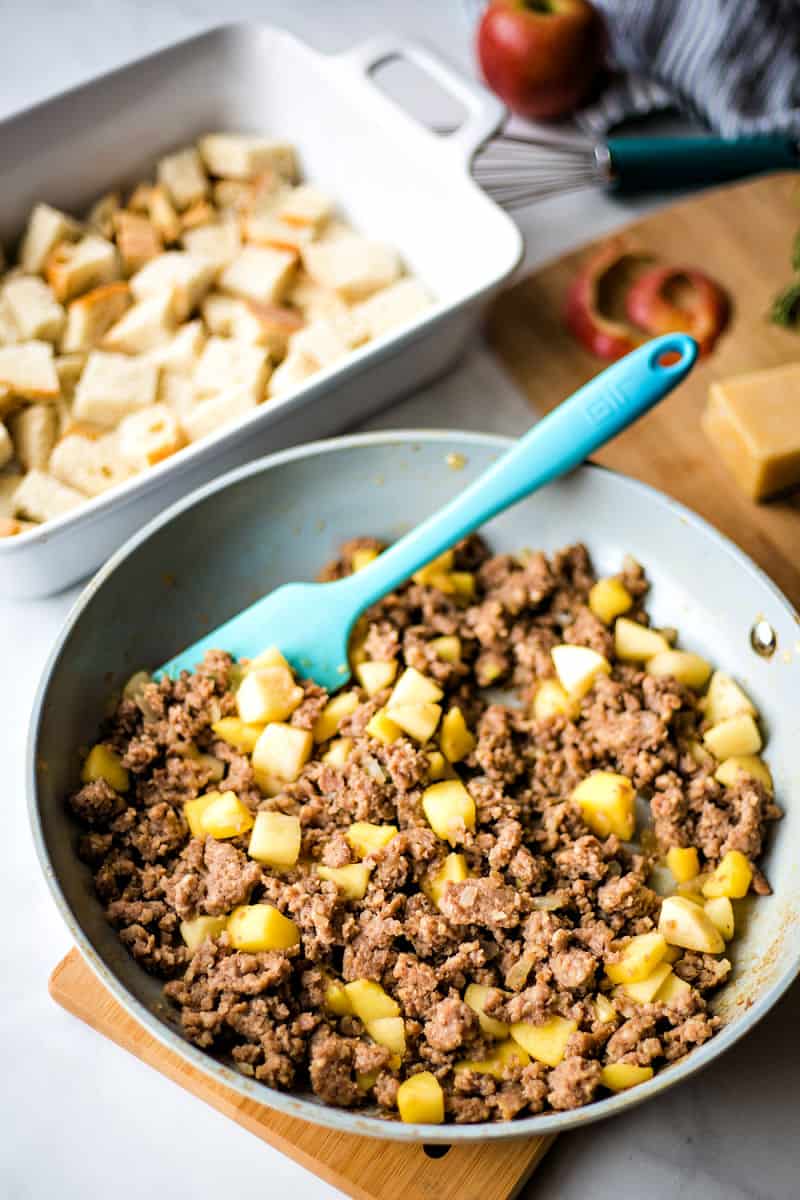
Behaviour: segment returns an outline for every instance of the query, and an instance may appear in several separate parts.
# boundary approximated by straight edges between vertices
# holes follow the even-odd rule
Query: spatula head
[[[174,677],[182,670],[193,671],[209,649],[227,650],[236,658],[253,657],[268,647],[276,645],[300,678],[310,678],[331,692],[338,690],[348,680],[350,673],[347,652],[349,635],[353,621],[353,602],[342,585],[344,581],[322,584],[294,583],[283,586],[237,615],[204,638],[188,647],[161,667],[156,676],[164,674]]]

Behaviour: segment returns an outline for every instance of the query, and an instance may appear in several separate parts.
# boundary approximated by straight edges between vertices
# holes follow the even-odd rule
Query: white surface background
[[[47,997],[49,972],[70,944],[35,863],[25,809],[22,756],[31,702],[41,668],[76,591],[49,600],[0,605],[0,762],[5,763],[0,870],[0,912],[4,916],[0,956],[0,1199],[73,1200],[111,1195],[116,1200],[135,1200],[158,1191],[174,1200],[246,1196],[329,1198],[340,1194],[62,1012]],[[742,1044],[703,1076],[623,1119],[562,1137],[524,1192],[525,1197],[565,1200],[673,1200],[679,1193],[688,1200],[791,1200],[800,1194],[800,1109],[797,1103],[799,986],[795,986],[776,1011]],[[323,50],[336,50],[388,27],[424,38],[469,70],[469,46],[458,0],[262,0],[230,0],[224,7],[207,0],[0,0],[0,116],[158,47],[224,20],[246,18],[281,23]],[[530,421],[529,409],[483,352],[477,348],[451,377],[372,422],[373,426],[437,425],[520,433]],[[519,218],[528,239],[527,263],[536,263],[624,221],[632,211],[602,195],[588,194],[527,209]]]

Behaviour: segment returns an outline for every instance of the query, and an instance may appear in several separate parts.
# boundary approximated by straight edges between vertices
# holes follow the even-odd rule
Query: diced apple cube
[[[324,1004],[327,1010],[338,1016],[351,1015],[353,1010],[343,982],[332,979],[327,982],[324,1000]]]
[[[300,931],[294,922],[280,913],[278,909],[268,903],[237,907],[230,915],[227,930],[232,946],[238,950],[254,953],[261,951],[290,949],[300,943]]]
[[[371,564],[379,555],[380,551],[374,547],[358,547],[353,552],[351,558],[351,568],[354,573],[361,571]]]
[[[427,742],[433,735],[439,723],[441,715],[441,707],[434,703],[414,703],[395,706],[391,703],[387,708],[387,716],[402,730],[421,744]]]
[[[455,778],[456,775],[451,765],[440,750],[429,750],[427,754],[428,764],[427,779],[432,782],[448,778]]]
[[[207,801],[199,815],[199,824],[202,833],[220,839],[239,836],[253,827],[253,817],[250,811],[233,791],[208,794],[203,799]]]
[[[598,675],[610,673],[610,665],[605,657],[588,647],[562,643],[551,650],[551,657],[560,683],[569,696],[575,700],[580,700],[591,689]]]
[[[454,550],[447,550],[432,560],[413,574],[412,578],[414,582],[424,586],[429,584],[450,571],[454,564]]]
[[[545,679],[538,687],[534,696],[532,714],[536,720],[548,720],[555,716],[563,715],[571,718],[576,715],[577,705],[575,699],[569,696],[562,685],[556,679]]]
[[[341,722],[359,706],[359,700],[355,691],[348,691],[336,695],[330,699],[315,722],[312,732],[314,741],[319,742],[327,741],[337,733]]]
[[[357,679],[370,697],[378,693],[391,685],[396,675],[398,665],[396,661],[371,661],[367,660],[356,665],[355,672]]]
[[[624,992],[631,998],[640,1003],[651,1003],[672,971],[670,964],[662,961],[646,978],[633,982],[629,982],[622,985]]]
[[[460,571],[451,571],[448,576],[452,592],[459,598],[465,600],[469,600],[473,598],[475,594],[475,577],[472,572]]]
[[[486,1058],[481,1060],[462,1060],[455,1063],[455,1072],[470,1071],[480,1074],[488,1074],[498,1079],[502,1079],[510,1066],[514,1065],[521,1069],[528,1065],[530,1060],[528,1055],[522,1047],[513,1040],[509,1039],[497,1043]]]
[[[647,1081],[653,1077],[653,1068],[649,1066],[639,1066],[631,1063],[620,1062],[605,1065],[602,1069],[600,1078],[602,1085],[614,1092],[622,1091]]]
[[[724,896],[737,899],[744,897],[748,892],[753,875],[751,864],[745,855],[737,850],[729,850],[703,884],[702,889],[704,897],[711,898]]]
[[[704,744],[718,760],[724,760],[734,756],[748,756],[757,754],[763,744],[758,727],[752,715],[743,713],[736,716],[728,718],[712,726],[704,735]]]
[[[103,778],[116,792],[125,793],[129,787],[129,773],[123,766],[120,757],[106,745],[97,744],[91,750],[84,762],[81,774],[82,783],[92,782]]]
[[[576,1022],[559,1016],[554,1016],[539,1024],[520,1022],[511,1025],[510,1033],[515,1042],[523,1048],[530,1057],[551,1067],[557,1066],[564,1057],[567,1043],[577,1027]]]
[[[226,916],[217,917],[201,916],[192,920],[180,922],[180,933],[185,944],[191,952],[195,952],[206,939],[213,939],[219,936],[226,928],[228,921]]]
[[[724,940],[714,924],[702,908],[684,896],[673,896],[665,899],[662,903],[658,929],[669,944],[703,953],[718,954],[724,949]]]
[[[236,693],[236,703],[241,720],[248,724],[259,724],[285,721],[303,700],[303,689],[296,684],[290,669],[280,666],[267,666],[247,673]]]
[[[322,761],[330,765],[338,767],[343,767],[349,758],[353,745],[353,739],[349,737],[343,737],[332,740],[328,749],[322,756]]]
[[[742,714],[757,715],[757,711],[751,700],[730,675],[720,671],[715,671],[711,678],[705,701],[705,710],[708,721],[713,725]]]
[[[591,774],[576,787],[571,798],[580,807],[585,823],[599,836],[606,837],[614,833],[624,841],[631,841],[635,828],[635,793],[631,782],[627,777],[607,771],[598,771]]]
[[[248,849],[248,855],[255,860],[270,866],[281,868],[295,865],[299,857],[302,837],[299,817],[278,812],[260,812],[256,814]]]
[[[430,1071],[424,1071],[410,1077],[400,1084],[397,1093],[397,1103],[401,1121],[405,1123],[422,1124],[441,1124],[444,1120],[444,1098],[441,1086],[435,1076]]]
[[[621,580],[615,577],[609,577],[598,580],[590,590],[588,599],[589,607],[595,616],[607,624],[611,624],[614,619],[631,608],[634,600]]]
[[[663,635],[652,629],[621,616],[616,622],[614,628],[615,656],[622,661],[645,662],[659,654],[669,651],[670,647]]]
[[[366,1025],[373,1021],[389,1017],[400,1017],[400,1009],[397,1003],[378,983],[365,979],[359,979],[345,984],[344,988],[354,1014]]]
[[[735,930],[735,918],[732,904],[729,896],[719,896],[705,900],[704,910],[727,942],[733,938]]]
[[[604,994],[600,993],[595,997],[594,1004],[595,1014],[598,1021],[605,1024],[612,1022],[617,1017],[617,1010],[612,1002]]]
[[[363,858],[385,847],[398,833],[398,829],[396,825],[389,824],[383,825],[360,821],[350,825],[345,834],[347,842],[357,855]]]
[[[688,752],[697,765],[703,767],[711,768],[715,765],[715,760],[712,754],[697,740],[691,740],[687,745]]]
[[[436,703],[442,699],[443,695],[442,689],[432,680],[428,678],[414,668],[409,666],[403,673],[392,691],[388,704],[388,708],[393,708],[408,705],[430,703]]]
[[[682,848],[678,847],[671,847],[666,856],[666,863],[673,876],[678,883],[684,883],[696,877],[700,871],[699,855],[695,847]]]
[[[473,751],[476,741],[475,737],[468,728],[460,707],[453,707],[447,713],[442,721],[439,737],[439,741],[442,751],[449,762],[454,763],[460,761]]]
[[[682,999],[690,993],[691,987],[687,982],[671,972],[665,979],[654,998],[655,1002],[669,1005]]]
[[[492,990],[487,986],[471,982],[464,993],[464,1001],[478,1017],[481,1029],[490,1036],[497,1039],[502,1039],[508,1037],[510,1032],[508,1023],[503,1022],[489,1016],[485,1011],[485,1005],[488,994]]]
[[[429,878],[424,890],[431,900],[438,906],[443,896],[448,882],[461,882],[469,878],[469,872],[464,854],[452,853],[445,858],[443,865]]]
[[[283,666],[288,670],[291,670],[287,661],[280,651],[277,646],[273,645],[266,648],[248,662],[247,667],[247,671],[258,670],[265,667]]]
[[[462,645],[460,637],[453,635],[444,635],[431,640],[429,646],[440,660],[454,664],[461,662],[462,654]]]
[[[442,781],[427,788],[423,794],[422,803],[424,812],[431,827],[438,836],[453,843],[461,838],[464,830],[474,831],[476,815],[474,800],[460,780],[455,779]]]
[[[263,725],[249,724],[236,717],[225,717],[212,724],[212,730],[219,738],[246,754],[250,754],[254,749],[259,737],[263,731]]]
[[[606,965],[606,973],[612,982],[620,984],[633,983],[647,978],[664,959],[667,949],[666,939],[659,933],[655,932],[637,935],[631,938],[625,947],[619,961]]]
[[[719,767],[715,773],[714,779],[726,786],[732,786],[744,776],[754,779],[761,783],[771,795],[775,789],[769,767],[757,754],[730,756]]]
[[[268,724],[259,738],[252,755],[253,766],[266,774],[287,781],[293,781],[298,777],[311,755],[313,748],[313,740],[311,732],[282,723],[273,722]]]
[[[403,735],[401,728],[389,717],[384,707],[374,714],[366,726],[367,734],[386,745],[391,744]]]
[[[363,899],[368,887],[371,867],[363,863],[358,863],[336,868],[318,865],[317,872],[320,878],[334,883],[347,899],[354,900]]]
[[[670,649],[653,655],[647,663],[646,669],[648,674],[657,677],[671,676],[685,686],[696,690],[705,686],[711,674],[711,664],[699,655],[684,651]]]
[[[365,1024],[366,1031],[373,1041],[388,1048],[394,1053],[402,1057],[406,1052],[405,1028],[402,1016],[377,1018]]]

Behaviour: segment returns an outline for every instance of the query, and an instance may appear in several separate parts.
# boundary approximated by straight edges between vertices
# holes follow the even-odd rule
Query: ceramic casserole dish
[[[741,934],[729,947],[734,973],[713,1004],[726,1023],[715,1037],[641,1086],[576,1110],[493,1124],[416,1126],[324,1106],[313,1097],[279,1092],[245,1077],[186,1042],[157,981],[131,959],[93,894],[90,870],[76,858],[77,828],[66,813],[65,796],[78,783],[79,747],[93,741],[110,695],[137,669],[158,664],[268,591],[289,580],[310,580],[346,538],[365,533],[390,541],[437,509],[489,466],[510,443],[499,437],[453,432],[391,432],[349,437],[289,450],[241,468],[180,502],[132,538],[97,575],[75,607],[48,663],[34,708],[27,766],[31,816],[39,857],[57,904],[79,948],[108,990],[150,1033],[198,1069],[242,1095],[299,1118],[340,1131],[402,1141],[457,1142],[547,1134],[623,1112],[686,1079],[728,1049],[771,1008],[800,970],[800,781],[796,772],[798,655],[784,653],[797,643],[797,616],[777,589],[737,548],[688,510],[639,482],[587,465],[497,517],[484,531],[496,552],[538,547],[551,551],[576,540],[586,541],[599,573],[615,571],[627,552],[644,564],[653,586],[647,605],[655,624],[678,624],[683,645],[723,665],[741,681],[762,714],[776,794],[786,816],[774,828],[763,863],[774,894],[745,905]],[[757,618],[770,622],[779,651],[767,659],[752,651],[749,632]],[[461,471],[446,465],[453,452],[464,457]]]
[[[458,356],[471,335],[482,303],[511,273],[521,257],[522,241],[516,226],[472,181],[468,169],[473,152],[501,122],[504,109],[483,87],[467,81],[422,47],[389,35],[341,54],[324,56],[283,31],[260,25],[229,25],[184,41],[0,123],[0,157],[5,165],[0,210],[0,241],[10,245],[19,235],[34,204],[40,200],[79,214],[104,191],[145,178],[161,155],[211,130],[254,131],[289,139],[298,147],[303,175],[331,192],[357,230],[397,247],[409,271],[420,278],[436,299],[433,307],[400,331],[385,335],[317,374],[291,394],[269,401],[245,417],[67,515],[21,535],[0,541],[0,596],[30,596],[54,593],[90,573],[130,534],[180,496],[248,458],[343,429],[442,372]],[[458,100],[466,115],[458,131],[443,137],[426,130],[373,84],[370,73],[377,65],[398,57],[410,60]]]

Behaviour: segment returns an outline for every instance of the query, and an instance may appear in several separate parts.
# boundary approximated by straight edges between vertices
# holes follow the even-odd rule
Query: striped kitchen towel
[[[580,125],[599,135],[627,117],[674,106],[689,112],[723,136],[770,131],[800,132],[800,0],[593,0],[603,13],[608,27],[611,65],[624,75],[613,78],[607,90],[578,116]],[[485,5],[484,0],[463,0],[469,21],[476,21]]]

